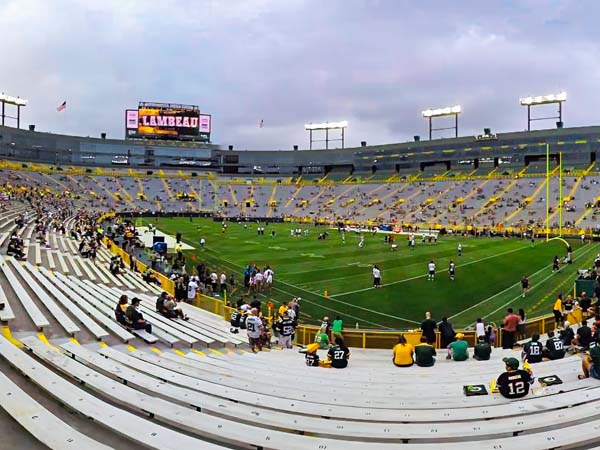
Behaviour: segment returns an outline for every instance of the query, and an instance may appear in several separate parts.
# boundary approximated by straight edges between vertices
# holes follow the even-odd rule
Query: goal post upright
[[[549,219],[550,197],[550,162],[549,145],[550,144],[546,143],[546,219],[545,224],[546,238],[547,242],[549,238]]]
[[[563,220],[562,222],[563,202],[563,195],[562,172],[562,152],[559,152],[559,206],[558,204],[559,212],[559,237],[562,237],[562,228]]]

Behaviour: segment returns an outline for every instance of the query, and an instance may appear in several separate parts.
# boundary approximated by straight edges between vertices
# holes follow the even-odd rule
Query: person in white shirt
[[[360,242],[359,240],[358,246],[359,248],[363,248],[364,244],[364,237],[362,234],[360,237]]]
[[[458,256],[461,256],[462,254],[462,245],[460,242],[457,247]]]
[[[262,330],[263,326],[262,321],[258,316],[257,308],[253,308],[250,312],[250,314],[246,320],[246,325],[247,333],[249,341],[249,345],[253,353],[262,350],[261,337]]]
[[[260,271],[255,274],[255,286],[257,291],[258,291],[262,290],[264,277],[263,273],[261,273]]]
[[[428,280],[429,280],[433,281],[435,277],[436,264],[435,263],[432,259],[428,264]]]
[[[381,286],[381,272],[378,266],[374,265],[372,270],[373,278],[373,288],[380,288]]]
[[[479,340],[480,337],[484,337],[484,339],[486,335],[485,330],[485,325],[480,317],[479,319],[478,317],[475,327],[477,339]]]
[[[223,292],[227,290],[227,277],[225,273],[222,273],[219,278],[221,292]]]
[[[188,283],[187,290],[187,302],[189,303],[193,303],[196,297],[197,289],[198,291],[199,286],[193,276]]]
[[[267,269],[264,271],[264,275],[266,286],[266,288],[270,291],[272,288],[274,271],[268,266],[267,265]]]
[[[202,237],[200,240],[200,243],[201,247],[205,247],[206,242],[205,238]]]
[[[211,285],[213,293],[216,292],[217,292],[217,286],[218,276],[215,271],[210,274],[210,277]]]

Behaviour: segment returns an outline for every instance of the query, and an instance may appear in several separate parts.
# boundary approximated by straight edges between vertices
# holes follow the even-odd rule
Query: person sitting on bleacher
[[[524,397],[528,394],[530,386],[533,382],[533,379],[530,371],[519,369],[519,361],[515,358],[510,357],[502,359],[506,366],[506,371],[499,376],[496,382],[496,386],[503,397],[512,399]]]
[[[432,345],[428,343],[428,338],[424,334],[420,339],[420,343],[414,346],[414,355],[415,363],[420,367],[432,367],[435,363],[436,350]]]
[[[164,315],[166,315],[166,311],[164,305],[169,295],[167,292],[163,291],[159,296],[156,301],[156,312],[158,312]]]
[[[345,344],[343,339],[340,335],[335,338],[335,345],[331,347],[328,353],[328,360],[333,368],[339,369],[346,368],[348,364],[348,360],[350,356],[350,352],[348,348]]]
[[[554,331],[550,330],[552,331],[548,331],[548,339],[546,342],[546,348],[544,348],[542,353],[543,357],[552,360],[560,359],[564,358],[565,354],[564,345],[562,341],[559,337],[555,335]]]
[[[189,318],[183,311],[179,306],[178,303],[173,295],[168,295],[163,305],[163,311],[161,312],[164,316],[172,319],[179,318],[188,322]]]
[[[543,347],[539,340],[539,334],[532,334],[531,341],[526,343],[523,348],[522,355],[522,360],[531,363],[529,364],[542,362],[543,356]]]
[[[569,347],[571,344],[575,336],[573,330],[570,326],[570,322],[565,320],[563,328],[560,332],[560,339],[562,340],[563,344],[565,347]]]
[[[456,337],[456,341],[452,342],[448,345],[448,352],[447,359],[452,359],[455,361],[466,361],[469,357],[468,350],[468,346],[467,342],[463,340],[465,335],[462,333],[457,333],[455,337]]]
[[[136,330],[142,329],[151,334],[152,328],[151,324],[146,321],[143,316],[139,308],[140,303],[141,299],[134,297],[131,302],[126,311],[126,315],[131,323],[131,327]]]
[[[397,367],[411,367],[414,363],[413,357],[414,353],[414,347],[410,344],[408,344],[406,339],[404,335],[400,335],[398,338],[398,342],[393,348],[393,364]]]
[[[574,352],[587,350],[592,342],[592,332],[591,328],[587,324],[587,320],[584,320],[581,324],[581,326],[577,329],[576,336],[572,341],[571,350]]]
[[[142,276],[143,276],[143,280],[148,283],[152,283],[156,284],[160,286],[160,283],[158,279],[154,276],[154,272],[149,268],[147,268],[144,272]]]
[[[131,328],[131,323],[126,315],[126,311],[128,306],[128,298],[126,295],[122,295],[119,299],[119,301],[115,309],[115,318],[117,322],[127,328]]]
[[[591,378],[600,380],[600,341],[596,340],[590,347],[582,361],[582,368],[583,374],[578,375],[578,379]]]
[[[10,238],[7,248],[7,255],[11,255],[18,259],[22,259],[25,258],[24,248],[24,244],[22,239],[15,233],[13,233]]]
[[[490,345],[486,340],[486,335],[482,335],[478,337],[478,341],[474,348],[474,359],[481,361],[484,360],[489,360],[491,355],[492,349]]]

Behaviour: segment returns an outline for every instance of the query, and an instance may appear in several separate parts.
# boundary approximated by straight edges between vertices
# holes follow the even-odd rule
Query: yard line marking
[[[419,324],[421,323],[409,319],[380,312],[338,300],[331,297],[327,301],[333,301],[350,307],[360,309],[375,314],[415,324]],[[303,298],[302,301],[331,310],[332,311],[359,321],[368,323],[386,329],[392,329],[389,327],[383,326],[383,325],[336,310],[327,305],[312,302]],[[316,294],[306,289],[299,288],[296,286],[285,282],[281,280],[277,282],[291,287],[291,288],[306,292],[313,295],[317,295],[325,300],[325,298],[321,293]],[[242,268],[243,267],[231,261],[224,259],[219,256],[219,259],[233,267]],[[284,290],[276,286],[273,286],[274,289],[294,297],[297,295],[295,294]],[[209,252],[216,253],[214,250],[207,249]]]
[[[483,317],[483,318],[487,318],[488,317],[509,305],[511,303],[521,297],[521,295],[518,295],[518,296],[506,303],[490,313]],[[552,273],[536,284],[532,289],[532,290],[537,286],[541,284],[556,274],[553,271]],[[592,251],[593,246],[592,248],[589,248],[584,252],[579,256],[581,257],[589,253],[591,249]],[[559,271],[568,266],[564,265],[563,267],[559,268]],[[549,264],[546,268],[550,266]]]
[[[493,255],[475,260],[456,266],[457,268],[462,267],[480,262],[486,260],[494,258],[518,251],[528,248],[532,248],[529,246],[522,247]],[[390,286],[421,278],[427,277],[427,273],[422,275],[420,275],[404,279],[395,281],[390,283],[382,284],[382,287]],[[330,300],[331,299],[356,293],[363,292],[368,290],[373,289],[373,287],[369,287],[352,291],[344,292],[340,294],[336,294],[335,296],[330,296]]]
[[[471,310],[484,304],[501,294],[516,286],[520,285],[520,280],[505,289],[469,307],[464,310],[457,313],[449,317],[450,320],[461,315],[466,312]],[[547,269],[553,265],[549,264],[537,271],[530,276],[532,277]],[[552,274],[534,285],[531,289],[532,290],[551,277],[555,273],[553,272]],[[494,312],[484,316],[484,318],[496,312],[500,309],[507,305],[506,304]],[[521,294],[513,299],[507,304],[511,303],[521,296]],[[583,247],[578,250],[584,250],[588,247]],[[561,270],[568,266],[563,266],[558,270]],[[582,254],[584,255],[590,252],[587,251]],[[576,254],[577,250],[573,253]]]

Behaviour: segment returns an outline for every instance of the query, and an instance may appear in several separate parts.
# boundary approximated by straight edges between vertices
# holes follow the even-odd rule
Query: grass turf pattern
[[[228,222],[227,232],[223,233],[221,223],[209,219],[163,218],[152,222],[162,231],[173,236],[178,232],[182,233],[183,240],[196,248],[186,252],[188,271],[200,261],[206,262],[209,267],[235,275],[237,290],[233,295],[233,301],[243,294],[243,269],[249,262],[263,268],[268,263],[275,272],[273,291],[258,296],[262,299],[273,299],[276,304],[298,296],[302,298],[301,315],[302,322],[318,324],[324,315],[342,317],[346,327],[377,328],[405,329],[417,327],[427,310],[438,320],[447,315],[456,327],[468,327],[479,317],[498,323],[508,307],[525,308],[529,318],[550,313],[557,292],[570,293],[577,268],[589,267],[600,248],[597,243],[583,245],[575,241],[571,242],[574,252],[574,264],[563,266],[558,273],[551,273],[551,263],[555,255],[562,259],[566,253],[565,242],[537,240],[533,246],[529,240],[451,236],[442,236],[437,243],[423,243],[417,237],[414,251],[409,248],[406,236],[397,236],[398,251],[394,251],[385,243],[383,234],[364,233],[364,247],[359,249],[359,233],[345,232],[345,244],[337,230],[329,230],[329,239],[317,240],[318,235],[326,228],[303,225],[309,232],[308,236],[290,236],[290,229],[300,226],[291,224],[259,224],[265,227],[265,235],[257,235],[258,223],[248,223],[247,228],[235,222]],[[372,264],[377,264],[382,272],[382,289],[372,289]],[[520,279],[524,274],[530,278],[530,292],[525,298],[521,297]],[[437,263],[437,273],[434,281],[427,281],[427,263],[432,259]],[[456,281],[450,281],[447,271],[450,259],[456,263]],[[200,237],[206,238],[206,248],[199,248]],[[462,244],[462,257],[457,254],[458,242]],[[276,231],[275,237],[271,237],[271,229]]]

